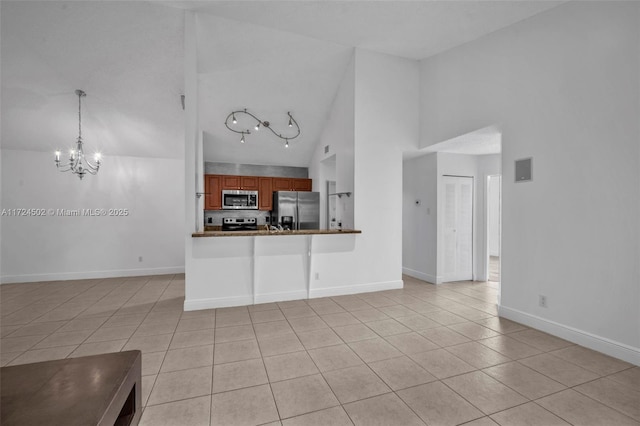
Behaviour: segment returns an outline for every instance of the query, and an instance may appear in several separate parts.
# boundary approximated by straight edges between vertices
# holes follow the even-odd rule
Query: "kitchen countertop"
[[[249,231],[205,231],[193,233],[191,237],[234,237],[257,236],[276,236],[299,235],[320,235],[343,234],[359,234],[363,231],[350,229],[336,230],[322,230],[318,229],[314,230],[304,230],[282,231],[277,232],[275,231],[269,231],[262,229],[263,230]]]

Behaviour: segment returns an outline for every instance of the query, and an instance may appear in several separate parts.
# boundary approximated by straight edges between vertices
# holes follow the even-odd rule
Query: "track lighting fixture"
[[[227,117],[225,121],[225,126],[233,132],[241,134],[240,142],[245,144],[245,135],[248,135],[252,133],[248,128],[237,130],[231,127],[229,123],[230,118],[232,124],[238,124],[236,113],[240,118],[243,114],[252,118],[256,123],[254,127],[254,131],[259,131],[261,127],[268,129],[278,138],[285,140],[285,148],[289,148],[289,140],[293,140],[299,136],[301,132],[298,124],[290,112],[287,112],[288,118],[288,127],[291,128],[295,125],[297,132],[294,134],[289,136],[280,134],[273,130],[269,121],[263,121],[245,109],[243,110],[232,111]]]

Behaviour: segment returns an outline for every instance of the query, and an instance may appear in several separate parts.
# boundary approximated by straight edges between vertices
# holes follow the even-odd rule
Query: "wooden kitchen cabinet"
[[[228,175],[222,175],[221,178],[222,184],[221,189],[224,190],[237,190],[241,189],[241,178],[240,176]]]
[[[221,190],[259,190],[258,177],[249,176],[222,175],[221,174],[222,184]]]
[[[274,178],[276,177],[272,178],[272,190],[275,191],[290,191],[291,189],[291,179],[289,178]]]
[[[205,210],[218,210],[222,208],[221,185],[222,176],[216,175],[205,175],[204,184],[205,182]]]
[[[259,202],[259,210],[272,210],[272,200],[273,196],[272,181],[273,179],[269,177],[258,177],[259,183],[259,194],[258,198]]]
[[[242,176],[241,179],[241,188],[239,189],[246,190],[259,190],[259,177],[251,176]]]
[[[312,191],[312,180],[304,178],[290,178],[228,175],[205,175],[205,210],[222,210],[222,190],[249,190],[258,191],[258,196],[259,210],[272,210],[273,191]]]
[[[291,186],[293,191],[311,191],[312,189],[312,180],[310,179],[297,178],[295,179],[291,179]]]
[[[303,178],[273,178],[273,191],[311,191],[312,187],[312,180]]]

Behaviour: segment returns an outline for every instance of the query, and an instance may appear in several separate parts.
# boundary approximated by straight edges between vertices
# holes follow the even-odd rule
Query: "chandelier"
[[[245,136],[251,134],[251,132],[248,128],[237,130],[229,125],[230,118],[232,125],[236,125],[238,122],[236,116],[240,116],[245,115],[249,117],[249,122],[255,123],[253,128],[256,132],[263,128],[267,129],[273,133],[277,137],[285,141],[285,148],[289,148],[289,142],[299,136],[301,132],[298,124],[290,112],[287,112],[288,117],[288,127],[293,128],[294,124],[297,130],[295,134],[291,133],[291,135],[283,135],[272,128],[269,121],[263,121],[253,114],[248,112],[246,108],[244,110],[232,111],[227,117],[225,121],[225,126],[230,130],[241,135],[240,143],[245,143]]]
[[[79,102],[78,100],[79,133],[75,149],[71,149],[69,153],[69,159],[67,163],[61,164],[60,159],[61,151],[55,151],[55,163],[59,171],[64,172],[70,171],[75,174],[77,174],[80,179],[83,179],[84,175],[87,173],[94,175],[98,172],[101,162],[101,157],[100,153],[94,154],[94,158],[95,164],[92,164],[85,156],[83,148],[83,144],[81,130],[81,98],[87,96],[85,92],[79,89],[74,92],[78,96]]]

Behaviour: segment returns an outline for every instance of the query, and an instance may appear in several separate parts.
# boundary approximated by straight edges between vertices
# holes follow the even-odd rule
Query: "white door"
[[[444,212],[443,240],[444,244],[443,251],[444,261],[443,282],[467,280],[473,280],[473,177],[443,176]]]

